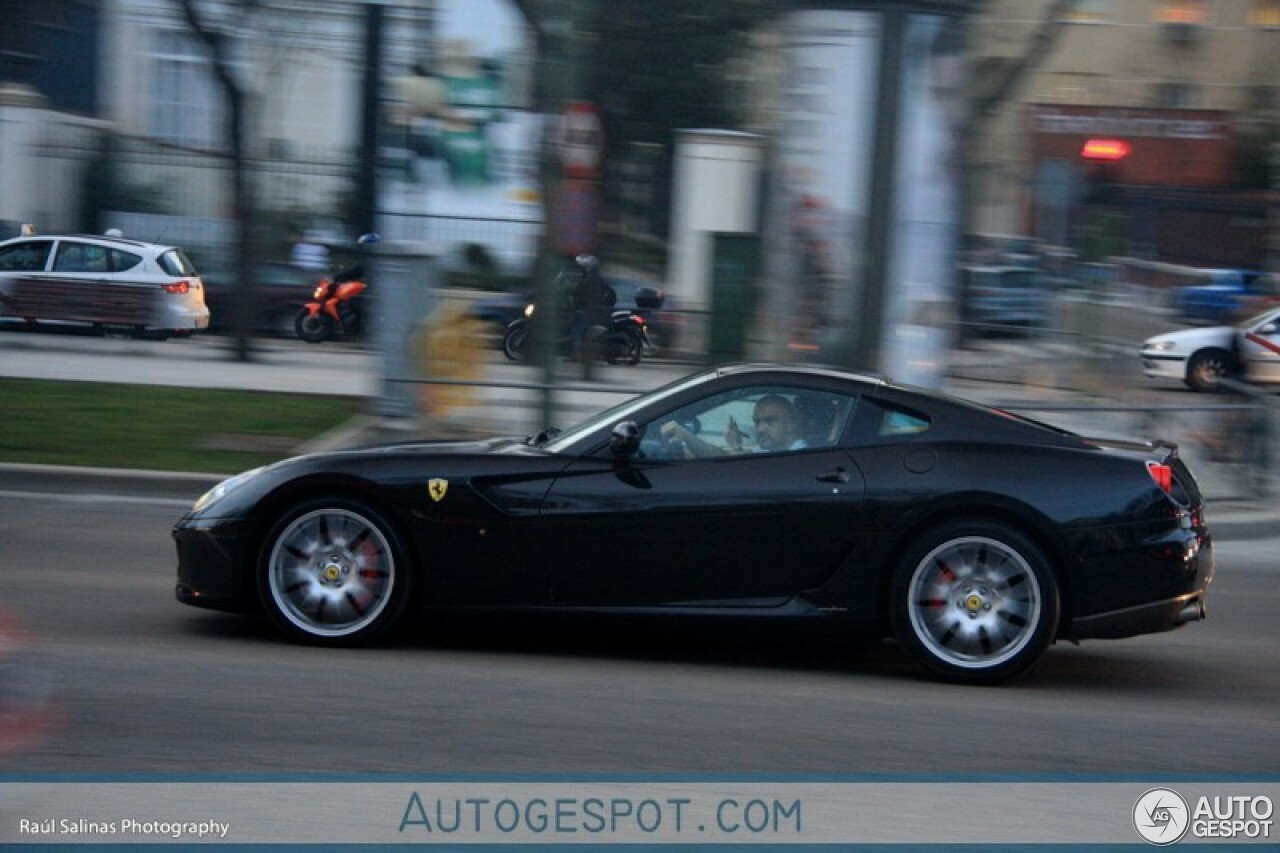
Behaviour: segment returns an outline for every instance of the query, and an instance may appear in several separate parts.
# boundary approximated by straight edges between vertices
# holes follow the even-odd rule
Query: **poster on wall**
[[[779,115],[778,161],[772,178],[766,274],[774,328],[766,330],[771,339],[783,341],[790,360],[829,361],[836,350],[845,344],[849,320],[861,299],[862,280],[858,255],[863,244],[868,211],[881,31],[881,15],[869,12],[805,11],[789,15],[785,21],[786,74]]]
[[[527,107],[533,48],[523,26],[506,3],[451,0],[439,5],[433,47],[409,74],[396,79],[392,96],[412,89],[425,93],[417,102],[402,96],[387,107],[393,124],[387,135],[394,156],[382,158],[392,168],[384,174],[383,215],[391,239],[426,242],[444,254],[446,263],[459,257],[468,247],[481,246],[502,269],[520,271],[535,255],[542,228],[542,201],[538,187],[537,153],[546,121]]]

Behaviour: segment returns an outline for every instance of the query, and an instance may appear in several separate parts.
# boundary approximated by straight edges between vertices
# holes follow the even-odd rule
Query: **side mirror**
[[[632,456],[639,450],[641,439],[641,432],[637,424],[633,421],[625,421],[617,423],[612,431],[610,439],[610,448],[615,458],[628,458]]]
[[[1269,336],[1276,334],[1278,326],[1273,322],[1265,325],[1257,330],[1258,333]]]

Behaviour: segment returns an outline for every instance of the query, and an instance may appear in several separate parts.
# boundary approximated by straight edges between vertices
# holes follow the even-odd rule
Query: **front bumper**
[[[194,606],[226,611],[241,612],[250,608],[251,600],[248,578],[242,568],[244,564],[239,547],[241,522],[183,519],[173,530],[178,559],[175,594],[178,601]]]
[[[1141,354],[1144,372],[1146,378],[1163,378],[1177,380],[1181,380],[1185,377],[1186,371],[1187,357],[1183,355],[1144,350]]]

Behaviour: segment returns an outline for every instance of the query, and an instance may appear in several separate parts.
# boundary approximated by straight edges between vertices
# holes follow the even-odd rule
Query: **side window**
[[[664,459],[691,459],[754,453],[774,453],[833,447],[839,442],[855,405],[855,397],[788,386],[753,386],[722,393],[694,402],[661,417],[645,426],[642,450],[646,457]]]
[[[926,431],[930,425],[929,421],[923,417],[904,411],[886,410],[881,419],[879,434],[882,437],[909,435],[920,433]]]
[[[52,245],[52,241],[41,240],[23,242],[0,249],[0,271],[40,272],[44,270]]]
[[[928,431],[932,425],[928,416],[922,413],[877,400],[865,400],[858,419],[857,436],[856,442],[861,444],[900,440],[909,440]]]
[[[111,271],[108,250],[101,246],[64,240],[60,242],[53,268],[54,272],[80,273],[106,273]]]
[[[110,265],[110,270],[116,272],[123,272],[132,269],[142,262],[142,256],[118,249],[109,249]]]

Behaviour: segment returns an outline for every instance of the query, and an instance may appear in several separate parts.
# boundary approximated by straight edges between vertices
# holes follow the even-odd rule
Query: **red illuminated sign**
[[[1106,161],[1118,161],[1124,159],[1131,151],[1131,146],[1127,141],[1120,139],[1105,139],[1096,138],[1087,140],[1082,149],[1080,155],[1083,159]]]

